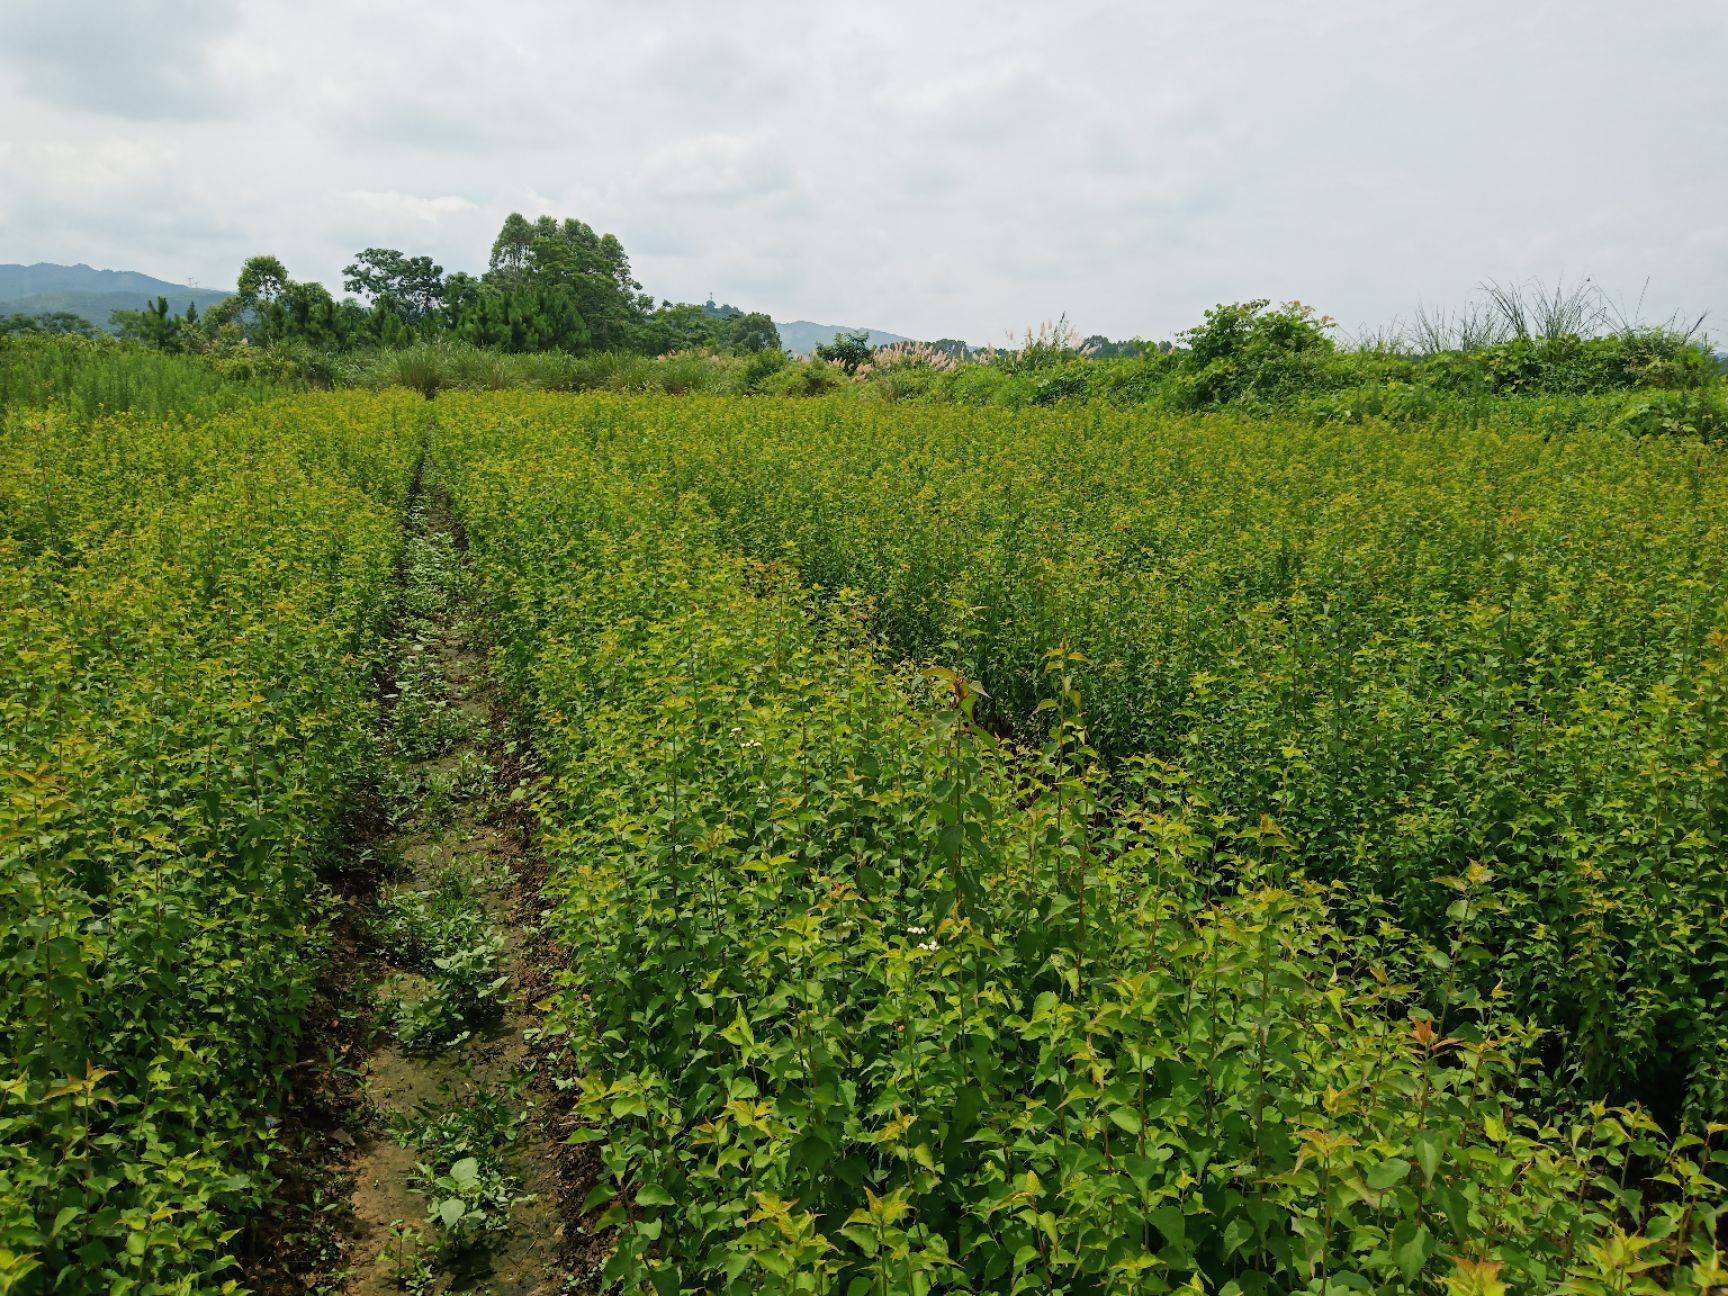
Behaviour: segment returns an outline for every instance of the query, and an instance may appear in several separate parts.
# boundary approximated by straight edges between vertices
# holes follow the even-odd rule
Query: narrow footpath
[[[536,1097],[533,1054],[524,1035],[533,1026],[529,940],[518,921],[515,885],[521,873],[521,839],[505,814],[507,790],[489,759],[491,714],[486,663],[468,618],[468,572],[446,501],[429,471],[409,510],[399,654],[387,725],[394,785],[385,789],[392,827],[378,855],[385,879],[362,922],[376,960],[371,1010],[372,1051],[359,1070],[366,1117],[352,1160],[351,1230],[340,1291],[354,1295],[472,1291],[507,1296],[565,1292],[554,1148]]]

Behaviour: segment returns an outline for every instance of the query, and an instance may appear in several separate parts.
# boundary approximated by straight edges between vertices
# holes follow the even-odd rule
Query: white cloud
[[[574,215],[622,238],[647,289],[662,297],[718,296],[778,314],[986,339],[1064,310],[1086,331],[1166,335],[1221,298],[1299,296],[1353,324],[1386,321],[1418,301],[1457,302],[1483,278],[1588,274],[1633,297],[1649,276],[1648,308],[1728,311],[1728,267],[1719,215],[1728,208],[1728,13],[1718,1],[1544,0],[1510,9],[1494,0],[1343,0],[1322,9],[1256,0],[1050,6],[970,0],[939,6],[889,0],[864,8],[686,0],[492,0],[432,6],[328,0],[7,0],[0,16],[0,256],[93,262],[224,283],[249,253],[267,250],[334,286],[354,250],[383,243],[475,270],[506,213]]]
[[[354,190],[345,196],[361,207],[389,218],[403,218],[433,224],[449,216],[478,210],[477,204],[456,194],[429,197],[390,191]]]
[[[705,134],[676,141],[654,150],[646,159],[638,176],[641,189],[648,197],[662,202],[731,204],[775,197],[789,192],[794,183],[791,168],[764,139],[741,135]]]

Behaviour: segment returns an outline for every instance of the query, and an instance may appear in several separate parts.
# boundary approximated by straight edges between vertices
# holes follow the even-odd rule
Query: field
[[[161,376],[14,375],[0,431],[0,1293],[198,1293],[269,1287],[271,1221],[306,1167],[282,1121],[331,1034],[330,980],[367,986],[349,1070],[461,1066],[527,1033],[524,1079],[354,1121],[360,1149],[399,1140],[418,1218],[376,1221],[400,1288],[450,1291],[558,1217],[573,1284],[635,1292],[1592,1293],[1728,1291],[1728,476],[1719,446],[1476,403],[1393,421],[1079,405],[1049,410],[787,399],[384,391],[274,394],[266,378],[207,385],[164,362]],[[506,889],[435,860],[452,836],[508,838]],[[385,1291],[385,1278],[342,1274],[346,1243],[295,1276],[300,1290]],[[564,1189],[533,1188],[539,1154],[557,1158]]]

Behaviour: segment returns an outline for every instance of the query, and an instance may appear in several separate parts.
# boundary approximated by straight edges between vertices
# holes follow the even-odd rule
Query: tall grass
[[[338,384],[376,390],[394,386],[408,388],[430,398],[444,391],[536,390],[570,392],[601,390],[630,394],[743,394],[759,389],[763,380],[788,363],[782,356],[746,357],[707,352],[681,352],[658,357],[622,352],[602,352],[578,356],[560,352],[514,354],[485,349],[463,341],[437,339],[402,348],[357,353],[336,360],[331,373]]]
[[[55,403],[86,417],[104,413],[128,412],[153,416],[192,410],[211,412],[231,409],[295,389],[300,384],[269,356],[219,360],[169,353],[143,345],[68,336],[15,335],[0,337],[0,409]]]

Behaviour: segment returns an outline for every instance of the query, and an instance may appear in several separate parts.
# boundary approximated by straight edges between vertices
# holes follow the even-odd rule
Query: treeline
[[[1728,439],[1724,366],[1695,321],[1644,322],[1592,284],[1484,284],[1478,302],[1455,314],[1419,308],[1411,320],[1369,336],[1343,337],[1332,319],[1301,302],[1246,301],[1216,305],[1195,326],[1158,341],[1082,337],[1061,319],[1000,347],[977,347],[955,338],[872,347],[865,333],[843,333],[806,360],[786,355],[771,317],[728,305],[658,302],[640,289],[620,240],[577,220],[512,216],[503,223],[482,274],[448,273],[429,257],[376,246],[362,250],[346,268],[340,302],[321,283],[293,280],[279,259],[260,255],[245,262],[234,295],[208,311],[174,315],[162,298],[149,310],[114,314],[119,338],[208,360],[239,377],[314,386],[408,386],[430,396],[440,390],[517,388],[786,396],[850,395],[891,402],[1013,406],[1132,405],[1187,412],[1229,408],[1297,414],[1323,421],[1420,420],[1490,412],[1508,401],[1608,404],[1585,412],[1586,421],[1624,420],[1633,432]],[[0,332],[62,332],[69,321],[0,321]]]
[[[345,268],[343,286],[350,295],[338,301],[321,282],[293,280],[281,259],[261,254],[245,261],[233,295],[201,315],[190,305],[184,315],[172,314],[164,297],[143,311],[116,311],[112,322],[120,338],[175,351],[203,351],[235,344],[307,348],[327,352],[399,347],[442,338],[508,353],[560,352],[578,355],[601,351],[659,355],[698,347],[731,354],[779,350],[779,335],[770,316],[726,305],[655,302],[634,277],[622,242],[578,220],[543,217],[533,221],[512,213],[493,243],[485,274],[448,273],[430,257],[382,247],[367,247]]]
[[[872,348],[862,336],[844,334],[805,361],[772,350],[741,356],[694,349],[654,357],[624,353],[508,355],[447,340],[344,357],[312,380],[373,388],[406,386],[430,397],[442,391],[515,389],[851,399],[868,402],[1025,408],[1091,405],[1158,409],[1178,414],[1219,410],[1297,417],[1323,423],[1472,421],[1508,417],[1555,435],[1580,426],[1612,426],[1631,434],[1728,441],[1728,396],[1718,358],[1691,330],[1635,323],[1592,334],[1535,331],[1437,344],[1380,339],[1372,345],[1339,344],[1328,320],[1301,304],[1255,301],[1218,306],[1172,342],[1137,345],[1109,356],[1051,324],[1006,349],[976,351],[963,359],[932,343]]]

